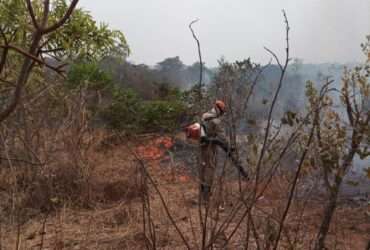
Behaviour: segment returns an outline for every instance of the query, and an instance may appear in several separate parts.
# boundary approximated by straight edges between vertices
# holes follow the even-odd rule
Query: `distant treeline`
[[[120,86],[132,89],[138,93],[144,98],[148,99],[152,99],[157,97],[159,93],[158,92],[165,86],[182,90],[187,90],[199,82],[200,68],[199,63],[195,63],[189,66],[183,63],[178,56],[175,57],[167,58],[153,66],[149,66],[144,64],[134,64],[127,61],[113,58],[106,58],[101,64],[104,70],[105,70],[111,74],[115,83],[119,84]],[[211,69],[204,66],[203,71],[203,81],[206,85],[210,82],[214,74],[214,70]]]
[[[145,64],[135,64],[125,60],[121,60],[114,58],[106,58],[101,63],[103,69],[112,75],[113,82],[119,86],[133,90],[145,99],[156,99],[162,95],[163,90],[170,88],[177,88],[180,90],[188,90],[199,82],[200,68],[197,62],[191,65],[185,65],[178,56],[167,58],[153,66],[149,66]],[[333,78],[339,85],[341,76],[345,67],[351,67],[351,65],[333,64],[304,64],[302,60],[296,59],[289,65],[279,100],[276,114],[280,114],[288,110],[297,111],[301,109],[305,104],[305,86],[307,81],[313,81],[319,84],[329,77]],[[265,67],[262,76],[257,84],[253,98],[254,105],[258,105],[266,99],[270,98],[275,89],[280,72],[277,65],[270,65]],[[203,70],[203,83],[206,85],[211,85],[218,71],[218,67],[210,68],[204,65]]]

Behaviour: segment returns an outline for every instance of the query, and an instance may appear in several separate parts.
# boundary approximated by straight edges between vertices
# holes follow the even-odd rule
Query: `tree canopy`
[[[87,11],[76,7],[78,0],[69,1],[63,0],[46,1],[36,0],[32,1],[12,0],[2,0],[0,4],[0,80],[1,100],[3,108],[0,112],[0,122],[7,118],[15,109],[21,99],[22,93],[30,77],[37,72],[34,67],[41,68],[45,66],[61,74],[65,71],[65,67],[68,63],[76,61],[98,61],[108,56],[123,58],[127,57],[130,51],[124,35],[121,31],[111,29],[105,24],[98,24]]]

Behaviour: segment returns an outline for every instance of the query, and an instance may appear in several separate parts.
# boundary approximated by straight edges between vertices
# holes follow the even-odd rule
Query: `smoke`
[[[174,55],[178,55],[189,65],[198,59],[195,46],[188,28],[189,22],[195,18],[201,19],[196,28],[200,38],[204,60],[212,66],[217,65],[217,61],[222,54],[232,61],[238,60],[249,57],[258,62],[267,62],[270,56],[263,50],[263,46],[267,46],[275,51],[284,53],[284,25],[281,14],[281,9],[286,9],[291,27],[291,43],[292,55],[312,63],[335,62],[343,63],[362,60],[363,56],[360,51],[359,45],[370,32],[369,12],[370,8],[370,0],[358,0],[354,1],[344,0],[306,0],[302,1],[292,0],[257,1],[233,0],[192,0],[184,1],[162,0],[155,1],[139,0],[126,2],[113,0],[97,1],[80,0],[80,6],[90,11],[97,20],[108,23],[113,27],[121,30],[125,33],[132,51],[130,59],[138,63],[144,63],[152,65],[164,58]]]

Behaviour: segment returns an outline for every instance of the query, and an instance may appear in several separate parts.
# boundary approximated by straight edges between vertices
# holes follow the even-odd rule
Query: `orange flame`
[[[162,159],[166,152],[166,150],[170,149],[173,145],[173,140],[169,137],[161,137],[147,142],[145,146],[138,146],[136,149],[137,154],[144,159],[150,161]]]
[[[179,177],[179,181],[182,182],[188,182],[190,179],[190,177],[186,175],[180,175]]]

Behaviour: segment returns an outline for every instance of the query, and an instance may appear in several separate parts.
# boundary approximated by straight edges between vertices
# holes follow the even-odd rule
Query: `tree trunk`
[[[32,43],[28,51],[29,56],[26,56],[24,59],[18,78],[17,78],[15,90],[11,101],[9,105],[4,110],[0,112],[0,123],[1,123],[9,116],[13,113],[17,106],[20,101],[21,95],[22,95],[22,91],[27,82],[33,66],[33,61],[31,57],[30,56],[33,56],[37,57],[37,52],[39,44],[42,38],[42,33],[39,31],[34,31]]]
[[[329,201],[325,208],[324,215],[319,231],[317,236],[314,250],[320,250],[325,249],[325,240],[329,230],[332,218],[334,214],[337,204],[337,199],[339,191],[340,183],[338,184],[338,182],[330,193],[329,200]]]

